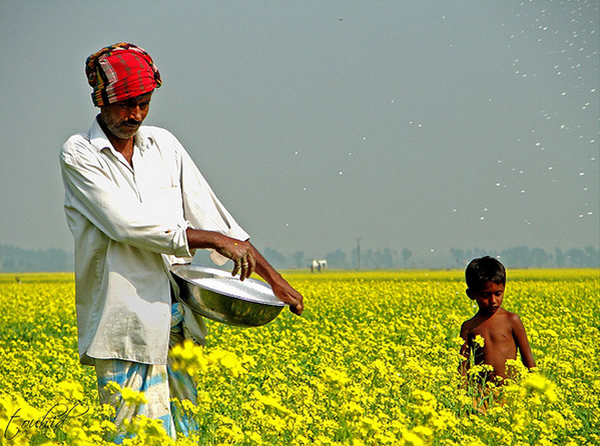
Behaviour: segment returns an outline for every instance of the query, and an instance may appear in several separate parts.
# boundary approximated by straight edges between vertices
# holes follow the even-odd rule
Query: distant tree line
[[[335,269],[399,269],[422,268],[463,268],[468,262],[474,258],[487,255],[497,257],[506,265],[513,268],[600,268],[600,251],[592,246],[564,250],[557,248],[550,252],[537,248],[529,248],[524,246],[507,248],[503,250],[488,250],[479,248],[468,250],[452,248],[447,255],[432,255],[425,258],[413,256],[413,252],[406,247],[400,251],[391,248],[369,249],[362,249],[354,248],[349,254],[339,249],[319,258],[327,261],[328,268]],[[278,269],[303,268],[308,268],[313,258],[307,256],[301,251],[288,256],[267,247],[263,252],[264,256]]]
[[[508,264],[513,268],[540,268],[553,267],[557,268],[570,267],[575,268],[592,267],[600,267],[600,252],[592,246],[588,246],[583,249],[578,248],[574,248],[564,251],[559,248],[555,248],[553,252],[547,252],[539,248],[530,249],[524,246],[519,247],[515,247],[500,251],[485,251],[481,249],[477,249],[472,251],[459,249],[451,249],[450,252],[457,262],[465,263],[476,257],[487,255],[499,257],[504,263]]]
[[[28,250],[11,245],[3,244],[0,247],[0,272],[66,272],[73,271],[73,255],[68,253],[61,249],[52,248],[48,249]]]
[[[328,253],[316,260],[326,260],[329,269],[395,269],[428,268],[434,269],[447,268],[462,268],[473,258],[488,255],[498,257],[508,268],[600,268],[600,251],[592,246],[564,250],[557,248],[550,252],[539,248],[530,248],[522,246],[499,250],[487,250],[480,248],[469,250],[454,248],[444,255],[437,254],[426,257],[416,257],[410,249],[405,248],[400,251],[391,248],[363,249],[354,248],[351,252],[347,253],[339,249]],[[41,271],[48,272],[73,271],[73,255],[61,249],[52,248],[48,249],[28,250],[11,245],[1,244],[0,249],[0,272],[32,272]],[[301,250],[287,255],[268,247],[260,250],[276,269],[308,269],[314,257],[308,256]],[[206,251],[198,250],[193,263],[210,266],[211,264]]]

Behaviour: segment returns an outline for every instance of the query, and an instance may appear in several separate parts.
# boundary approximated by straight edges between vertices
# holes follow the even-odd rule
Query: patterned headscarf
[[[89,85],[93,88],[92,97],[93,102],[96,106],[100,107],[148,93],[161,86],[162,82],[158,70],[149,54],[141,48],[131,43],[122,42],[103,48],[86,59],[86,74]]]

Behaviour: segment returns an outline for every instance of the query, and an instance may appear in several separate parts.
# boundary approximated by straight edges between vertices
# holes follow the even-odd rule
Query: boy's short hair
[[[487,282],[492,282],[498,284],[506,284],[506,271],[504,265],[496,259],[489,256],[484,256],[484,257],[473,259],[466,268],[465,275],[468,288],[476,290],[478,289],[482,289]]]

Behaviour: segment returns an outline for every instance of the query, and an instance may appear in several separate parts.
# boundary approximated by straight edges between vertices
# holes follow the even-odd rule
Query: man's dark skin
[[[249,278],[254,271],[267,281],[271,286],[275,295],[282,301],[289,304],[291,312],[300,315],[304,308],[302,295],[291,286],[268,262],[249,241],[240,241],[217,232],[200,230],[188,228],[186,232],[189,249],[213,249],[234,262],[233,275],[240,274],[241,281]],[[132,166],[132,160],[135,134],[148,114],[152,92],[101,107],[99,123],[113,146],[124,158]]]

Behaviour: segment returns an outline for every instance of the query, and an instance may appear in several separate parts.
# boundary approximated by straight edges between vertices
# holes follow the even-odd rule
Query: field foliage
[[[499,391],[483,391],[484,407],[478,386],[466,385],[457,372],[460,324],[475,313],[474,303],[465,296],[462,271],[407,271],[291,273],[285,277],[306,297],[306,312],[300,319],[285,311],[271,325],[247,330],[209,322],[210,338],[205,348],[186,345],[175,352],[181,367],[199,375],[199,406],[185,407],[200,423],[198,434],[177,440],[177,445],[458,445],[577,445],[600,444],[600,282],[598,270],[510,270],[504,307],[519,314],[525,324],[538,368],[532,373],[522,372],[514,382]],[[94,371],[78,364],[73,275],[68,274],[0,275],[0,440],[2,444],[68,445],[105,444],[114,427],[106,419],[107,409],[98,406]],[[129,428],[138,435],[125,443],[166,445],[170,443],[152,421],[142,419]],[[134,402],[140,395],[122,394]]]

